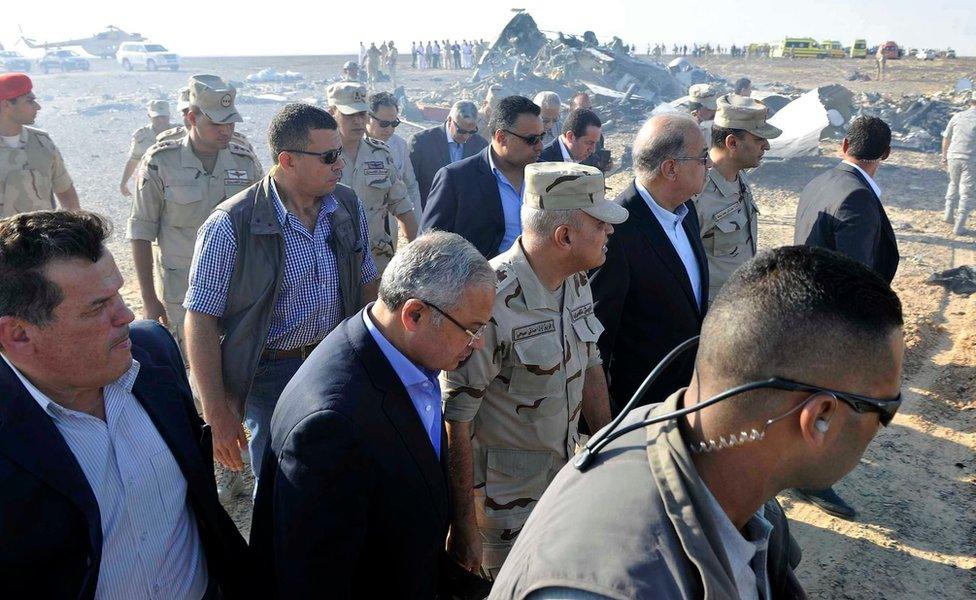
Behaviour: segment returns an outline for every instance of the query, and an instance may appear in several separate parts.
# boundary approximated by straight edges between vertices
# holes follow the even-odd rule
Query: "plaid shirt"
[[[287,350],[319,342],[342,321],[343,312],[336,257],[329,244],[331,229],[329,215],[337,209],[337,201],[332,194],[323,197],[314,231],[310,233],[299,218],[285,209],[272,178],[271,188],[273,205],[284,235],[285,251],[284,274],[271,319],[271,325],[265,348]],[[220,210],[212,212],[199,230],[190,271],[189,286],[184,303],[185,309],[218,317],[223,317],[229,284],[237,257],[237,245],[229,215]],[[361,282],[365,284],[377,278],[378,273],[371,254],[366,251],[362,265]],[[360,239],[369,240],[365,214],[359,204]]]

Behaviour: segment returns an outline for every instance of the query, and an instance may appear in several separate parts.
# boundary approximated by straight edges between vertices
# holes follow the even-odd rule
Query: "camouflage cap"
[[[541,210],[561,210],[578,209],[601,221],[612,224],[620,224],[628,218],[629,212],[620,205],[606,200],[605,195],[604,175],[599,169],[586,165],[564,162],[543,162],[528,165],[525,169],[524,201],[529,207]]]
[[[242,122],[243,118],[236,110],[234,103],[237,90],[232,86],[216,75],[203,74],[191,76],[189,80],[189,101],[191,106],[198,108],[214,123],[221,124]]]
[[[170,116],[170,112],[169,103],[164,100],[156,100],[148,102],[147,111],[149,117],[153,118],[163,116]]]
[[[766,120],[768,108],[759,102],[748,97],[739,96],[734,94],[727,94],[717,99],[717,110],[713,125],[720,128],[744,130],[763,139],[773,139],[781,135],[782,131],[776,127],[768,124]]]
[[[343,115],[349,115],[368,111],[369,107],[367,103],[367,94],[366,87],[361,84],[353,82],[341,82],[330,85],[327,89],[327,102],[330,107],[335,106]]]
[[[697,84],[690,86],[687,98],[688,102],[694,102],[700,104],[706,108],[712,110],[716,110],[716,100],[719,94],[718,90],[710,84]]]
[[[190,103],[190,93],[188,87],[184,87],[179,90],[178,94],[178,98],[177,107],[180,112],[183,112],[189,109]]]

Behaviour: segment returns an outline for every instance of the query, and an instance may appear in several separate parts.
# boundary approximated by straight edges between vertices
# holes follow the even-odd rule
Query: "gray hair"
[[[396,310],[411,298],[427,301],[449,312],[459,305],[465,290],[471,287],[482,287],[494,289],[497,284],[497,276],[488,262],[472,244],[457,234],[440,231],[432,231],[417,238],[396,253],[383,274],[379,289],[379,299],[391,310]],[[433,310],[432,322],[436,325],[441,321],[441,315]]]
[[[450,117],[456,120],[460,119],[473,120],[477,118],[478,114],[478,110],[475,104],[469,101],[457,101],[452,107],[450,111]]]
[[[544,238],[550,237],[557,227],[564,225],[577,228],[581,225],[580,209],[564,209],[552,210],[538,209],[523,203],[521,210],[521,215],[522,228]]]
[[[632,149],[634,172],[638,180],[648,180],[653,179],[659,174],[659,170],[664,161],[680,155],[686,145],[686,137],[689,130],[698,128],[696,121],[689,116],[673,113],[666,113],[651,117],[641,128],[635,138]]]
[[[550,91],[544,91],[539,93],[534,97],[533,102],[542,108],[561,108],[561,99],[557,93]]]

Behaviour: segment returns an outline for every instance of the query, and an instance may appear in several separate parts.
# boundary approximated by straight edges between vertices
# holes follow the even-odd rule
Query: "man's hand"
[[[156,321],[167,327],[170,326],[164,305],[160,302],[158,298],[150,298],[148,299],[143,299],[143,314],[145,319]]]
[[[947,157],[945,156],[941,156],[940,160],[940,164],[944,166],[948,171],[948,164]]]
[[[482,557],[482,539],[477,527],[460,529],[452,524],[447,541],[447,551],[450,557],[467,571],[480,576]]]
[[[206,415],[206,420],[211,428],[213,443],[213,450],[214,458],[229,470],[240,471],[244,468],[241,456],[241,451],[247,448],[247,439],[241,422],[226,404],[223,409],[210,412]]]

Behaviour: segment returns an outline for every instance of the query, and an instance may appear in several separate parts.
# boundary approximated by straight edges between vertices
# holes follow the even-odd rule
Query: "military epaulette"
[[[50,139],[50,134],[43,130],[34,127],[24,126],[24,130],[25,129],[39,136],[40,137],[44,137]]]
[[[159,133],[156,137],[156,141],[162,141],[176,138],[181,137],[186,134],[186,129],[183,125],[178,125]]]
[[[246,136],[240,133],[235,131],[232,135],[232,141],[236,141],[237,143],[246,147],[253,151],[253,144],[248,140]]]
[[[576,280],[580,287],[588,285],[588,276],[586,272],[581,271],[575,274]]]
[[[390,148],[386,143],[382,141],[368,136],[364,136],[364,141],[369,145],[375,148],[381,149],[391,153]]]
[[[496,293],[509,287],[518,282],[518,278],[514,269],[508,263],[501,263],[495,270],[497,280]]]
[[[148,148],[144,156],[146,160],[150,157],[161,152],[180,148],[182,144],[182,140],[178,139],[167,139],[169,140],[158,141]]]
[[[255,153],[249,145],[242,144],[233,139],[228,145],[228,149],[233,154],[245,156],[253,159],[257,158]]]

